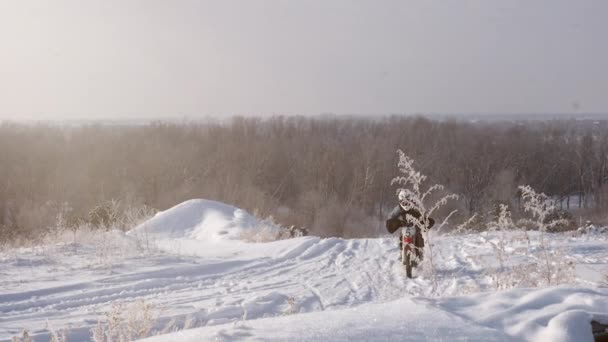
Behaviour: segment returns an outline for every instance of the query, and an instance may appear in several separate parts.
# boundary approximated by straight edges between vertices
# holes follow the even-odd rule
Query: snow
[[[605,321],[608,314],[608,289],[595,289],[579,287],[553,287],[542,289],[515,289],[507,291],[483,293],[462,297],[450,297],[427,301],[444,309],[479,324],[499,330],[522,340],[535,341],[579,341],[592,340],[590,325],[591,320]]]
[[[298,341],[317,341],[321,340],[344,341],[409,341],[432,340],[503,341],[593,341],[590,325],[591,319],[607,321],[608,315],[608,290],[591,290],[583,288],[554,288],[538,290],[524,289],[479,295],[452,297],[437,300],[426,298],[404,298],[381,304],[365,304],[352,308],[262,319],[188,330],[154,337],[144,340],[149,342],[172,341],[230,340],[245,338],[268,341],[292,339]]]
[[[548,234],[550,246],[567,249],[567,259],[576,265],[576,274],[570,285],[535,289],[523,288],[495,291],[488,273],[493,267],[493,252],[487,241],[497,238],[489,233],[434,237],[439,281],[435,290],[427,271],[416,272],[414,279],[407,279],[399,262],[395,237],[352,239],[305,237],[262,243],[249,243],[241,239],[243,232],[250,232],[266,225],[243,210],[222,203],[205,200],[190,200],[161,213],[126,234],[114,231],[77,236],[72,240],[28,248],[0,250],[0,341],[9,340],[26,328],[40,341],[49,341],[49,329],[69,328],[69,341],[87,341],[91,330],[116,302],[130,303],[141,298],[156,307],[159,317],[154,330],[165,334],[149,339],[153,341],[245,340],[451,340],[582,341],[591,339],[590,319],[608,323],[608,296],[604,276],[608,271],[608,238],[602,234],[567,235]],[[513,242],[513,252],[524,242]],[[521,256],[512,262],[523,262]]]
[[[133,229],[129,234],[147,234],[159,239],[190,239],[214,242],[226,240],[238,240],[243,231],[254,228],[258,224],[256,219],[243,210],[220,202],[201,199],[196,199],[184,202],[163,212],[158,213],[155,217]]]
[[[228,324],[182,331],[167,336],[163,335],[144,340],[149,342],[172,341],[231,341],[245,339],[264,341],[406,341],[440,340],[497,341],[509,341],[513,339],[499,331],[478,325],[473,325],[466,320],[445,311],[416,302],[407,297],[387,303],[375,304],[364,304],[356,307],[339,310],[331,310],[247,321],[241,321],[236,324]]]

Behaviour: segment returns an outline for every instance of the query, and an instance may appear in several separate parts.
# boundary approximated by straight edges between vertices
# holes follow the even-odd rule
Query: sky
[[[383,114],[468,113],[527,113],[608,112],[608,1],[602,0],[435,0],[291,0],[214,0],[0,0],[0,118],[48,120],[78,118],[176,118],[206,116],[295,114],[314,115],[325,113],[374,115]]]

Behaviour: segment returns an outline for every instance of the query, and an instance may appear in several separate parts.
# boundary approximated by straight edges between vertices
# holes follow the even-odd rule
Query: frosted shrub
[[[472,232],[473,232],[472,225],[476,222],[478,218],[478,215],[476,212],[465,221],[449,232],[449,234],[468,234]]]
[[[403,175],[395,177],[391,182],[391,185],[398,184],[401,186],[396,192],[397,194],[404,190],[406,194],[406,199],[400,203],[405,209],[414,209],[421,213],[420,218],[413,217],[412,215],[406,215],[406,220],[421,230],[425,240],[426,256],[425,261],[429,267],[425,267],[430,273],[433,283],[433,290],[437,289],[438,285],[436,268],[434,264],[433,256],[432,241],[429,233],[430,225],[429,218],[439,209],[446,205],[449,200],[459,198],[454,194],[449,194],[436,200],[431,200],[432,194],[445,188],[439,184],[428,186],[424,185],[427,178],[413,167],[414,160],[407,156],[402,150],[398,150],[399,160],[398,164],[399,172]],[[452,211],[442,222],[433,228],[435,231],[439,231],[446,225],[448,220],[456,211]]]
[[[563,220],[547,218],[549,214],[555,209],[554,205],[545,194],[538,194],[530,186],[519,186],[525,211],[531,214],[532,219],[522,219],[515,225],[512,220],[507,205],[501,205],[497,219],[487,224],[487,231],[485,240],[492,248],[498,267],[489,267],[486,271],[496,289],[505,289],[515,287],[530,287],[547,286],[570,282],[573,275],[573,264],[569,262],[566,254],[562,249],[551,248],[546,237],[547,231],[556,226],[563,224]],[[528,233],[528,229],[537,229],[539,233]],[[518,264],[513,263],[515,257],[520,260]]]
[[[61,329],[57,331],[51,331],[50,338],[50,342],[67,342],[67,330],[65,329]]]
[[[119,219],[120,227],[123,230],[128,230],[148,220],[154,216],[158,211],[151,207],[145,205],[143,206],[129,206],[122,211],[122,214]]]
[[[121,215],[115,220],[113,228],[120,231],[127,231],[145,222],[154,216],[158,211],[145,205],[140,207],[129,206],[123,210]],[[135,241],[137,251],[146,254],[153,254],[159,252],[156,242],[150,235],[144,226],[144,229],[133,233],[131,236]],[[110,230],[108,227],[106,230]]]
[[[97,324],[91,331],[91,340],[96,342],[132,341],[150,336],[157,319],[152,305],[147,303],[143,300],[139,300],[128,305],[121,303],[114,303],[109,312],[106,313],[106,322],[102,324],[99,320]]]
[[[43,253],[71,252],[73,254],[94,254],[92,258],[88,259],[91,266],[109,267],[125,258],[143,253],[158,252],[150,240],[143,241],[143,237],[138,235],[126,236],[122,229],[115,229],[119,226],[108,227],[103,230],[84,220],[69,220],[71,209],[65,204],[56,216],[54,221],[43,234],[41,234],[37,241],[29,240],[25,247],[33,247],[41,249]],[[133,208],[124,211],[120,217],[121,227],[132,227],[141,221],[153,216],[154,211],[148,207]],[[19,244],[9,245],[0,244],[0,252],[4,248],[9,249],[19,246]]]
[[[510,242],[507,235],[507,231],[511,231],[515,228],[507,205],[500,204],[499,210],[499,214],[496,220],[492,221],[487,224],[487,231],[491,234],[490,238],[486,238],[485,240],[492,248],[498,263],[498,268],[489,273],[496,289],[511,287],[506,283],[512,278],[506,267],[508,261],[509,255],[507,252],[507,247]],[[495,236],[495,240],[491,238]]]
[[[108,229],[112,226],[119,220],[121,203],[117,200],[112,199],[112,200],[97,206],[90,211],[88,215],[88,220],[94,227]]]
[[[33,342],[33,340],[31,336],[29,335],[29,331],[27,330],[23,330],[22,335],[21,337],[17,336],[13,336],[11,340],[11,342]]]
[[[91,230],[82,230],[77,233],[82,235],[82,239],[86,239],[83,243],[84,245],[92,248],[95,256],[91,261],[93,266],[100,266],[106,268],[112,268],[114,265],[131,256],[137,255],[141,252],[135,248],[136,243],[122,232],[117,230],[103,231],[93,229]]]
[[[138,300],[127,308],[127,321],[128,339],[137,339],[149,336],[156,320],[154,316],[153,307],[151,304],[147,303],[143,300]]]
[[[287,307],[285,311],[284,310],[284,315],[289,315],[298,313],[299,309],[298,304],[295,298],[296,297],[288,297],[287,302]]]
[[[523,202],[525,211],[531,214],[532,219],[527,220],[530,224],[537,228],[539,232],[539,239],[538,243],[541,255],[538,263],[539,271],[546,285],[554,285],[570,281],[573,273],[573,264],[567,260],[566,254],[562,251],[551,248],[548,244],[546,237],[547,231],[568,222],[561,219],[548,219],[549,215],[556,210],[554,202],[550,200],[546,194],[542,193],[538,193],[529,186],[520,186],[519,188]]]
[[[499,213],[495,220],[486,223],[487,233],[480,234],[485,242],[491,246],[498,266],[491,265],[485,272],[496,289],[506,289],[516,287],[536,287],[539,283],[538,263],[536,261],[530,262],[529,251],[528,247],[518,250],[525,256],[525,262],[518,264],[514,264],[512,260],[517,249],[516,244],[529,241],[525,229],[521,229],[526,238],[522,239],[518,232],[520,231],[512,221],[510,212],[507,205],[501,204],[499,207]]]

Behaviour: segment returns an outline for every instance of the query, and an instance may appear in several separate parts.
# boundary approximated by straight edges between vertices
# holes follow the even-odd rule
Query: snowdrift
[[[282,341],[294,339],[300,341],[429,341],[456,340],[479,341],[593,341],[590,320],[606,322],[608,318],[608,290],[579,287],[556,287],[543,289],[523,289],[435,299],[421,297],[403,298],[389,302],[368,304],[337,310],[330,310],[244,321],[181,331],[145,339],[150,342],[173,341],[250,340],[263,341]]]
[[[516,338],[528,341],[593,341],[591,323],[592,319],[605,324],[608,323],[608,288],[574,287],[560,286],[540,289],[515,289],[499,292],[488,292],[475,294],[464,297],[447,297],[434,300],[428,299],[420,301],[430,303],[462,317],[484,326],[496,329]]]
[[[232,240],[237,240],[245,230],[252,229],[259,225],[258,220],[244,210],[219,202],[202,199],[194,199],[182,203],[162,212],[157,213],[154,217],[131,230],[128,235],[145,234],[156,239],[188,239],[213,242]]]

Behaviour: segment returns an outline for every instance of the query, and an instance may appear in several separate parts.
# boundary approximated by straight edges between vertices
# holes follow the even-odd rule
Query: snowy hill
[[[244,230],[254,228],[258,223],[256,219],[243,210],[220,202],[201,199],[187,201],[158,214],[153,218],[133,229],[129,234],[149,234],[159,239],[178,239],[183,238],[209,242],[227,240],[236,240]]]
[[[241,340],[418,340],[422,339],[515,340],[584,340],[590,336],[590,319],[604,320],[608,310],[608,290],[600,287],[608,267],[608,243],[605,235],[574,237],[550,234],[551,245],[567,249],[569,259],[577,265],[573,286],[542,289],[516,289],[500,292],[492,291],[486,260],[492,259],[492,249],[485,242],[493,237],[481,234],[435,237],[439,283],[434,291],[430,277],[421,271],[415,279],[407,279],[398,260],[395,238],[353,239],[306,237],[262,243],[248,243],[239,239],[243,231],[259,229],[264,224],[242,210],[225,204],[204,200],[191,200],[161,213],[126,234],[118,232],[100,233],[73,241],[21,249],[0,250],[0,340],[8,340],[26,328],[40,341],[49,341],[49,330],[69,327],[69,341],[90,340],[90,330],[119,302],[128,304],[140,299],[155,306],[158,317],[153,330],[163,334],[149,339],[155,341]]]

